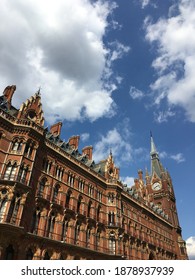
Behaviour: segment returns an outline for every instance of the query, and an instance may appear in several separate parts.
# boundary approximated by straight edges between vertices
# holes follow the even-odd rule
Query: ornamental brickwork
[[[171,178],[167,171],[163,169],[151,135],[151,174],[147,170],[144,177],[142,170],[138,170],[138,177],[135,181],[134,186],[126,186],[120,180],[119,168],[115,166],[111,151],[107,158],[97,163],[93,161],[93,146],[84,147],[79,153],[79,136],[73,136],[66,142],[61,140],[60,136],[62,123],[53,124],[50,129],[45,128],[40,92],[36,93],[20,106],[19,110],[12,105],[12,98],[17,86],[7,86],[0,98],[0,234],[0,260],[13,259],[23,260],[74,259],[132,259],[137,260],[158,259],[162,260],[187,259],[186,247],[182,237],[177,213],[175,196]]]

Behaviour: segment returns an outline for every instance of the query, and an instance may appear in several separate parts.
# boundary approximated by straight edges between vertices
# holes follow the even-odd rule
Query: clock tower
[[[175,237],[178,242],[176,247],[180,250],[185,247],[185,242],[181,236],[181,228],[179,222],[176,205],[176,200],[173,186],[171,177],[169,173],[163,166],[159,158],[159,155],[156,148],[153,138],[151,133],[151,150],[150,154],[151,158],[151,175],[147,185],[149,201],[153,203],[159,207],[167,215],[168,221],[172,224]]]
[[[167,214],[170,221],[175,227],[179,227],[178,214],[177,216],[176,205],[176,201],[174,193],[174,191],[171,178],[168,171],[164,168],[159,158],[159,155],[156,148],[152,135],[151,136],[151,150],[150,154],[151,158],[151,177],[150,184],[148,187],[148,192],[150,197],[150,201],[152,201],[156,204]]]

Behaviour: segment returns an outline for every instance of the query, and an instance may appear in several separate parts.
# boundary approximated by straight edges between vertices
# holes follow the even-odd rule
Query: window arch
[[[17,138],[13,140],[12,143],[11,150],[16,152],[20,152],[22,149],[23,145],[23,141],[24,140],[20,139]]]
[[[43,171],[44,171],[48,174],[49,174],[51,169],[52,163],[49,159],[44,158],[43,161],[42,165]]]
[[[37,234],[38,232],[39,223],[41,215],[40,212],[39,208],[38,207],[36,211],[34,211],[32,219],[31,227],[30,232],[34,234]]]
[[[12,181],[16,179],[17,164],[15,161],[14,163],[8,162],[8,163],[5,170],[4,178],[5,180],[9,180]]]
[[[115,216],[114,212],[109,212],[108,217],[108,221],[109,225],[114,225],[115,223]]]
[[[24,155],[29,158],[31,158],[35,144],[34,143],[32,140],[28,140],[26,143],[25,150],[24,151]]]
[[[92,201],[89,201],[88,205],[87,216],[88,217],[92,216],[91,215],[92,205]]]
[[[3,222],[5,220],[6,214],[7,203],[8,201],[7,197],[3,197],[5,198],[0,199],[0,222]]]
[[[26,183],[27,173],[28,175],[29,166],[27,166],[23,163],[20,168],[18,174],[18,181],[22,183]]]
[[[80,230],[80,225],[78,222],[75,227],[74,243],[77,244],[78,244],[79,240]]]
[[[99,205],[97,209],[97,220],[99,223],[100,219],[100,216],[101,206]]]
[[[39,183],[38,191],[37,195],[38,193],[38,196],[41,196],[42,198],[44,193],[47,180],[45,177],[44,178],[43,177]]]
[[[60,185],[58,184],[56,185],[55,186],[53,192],[53,196],[52,200],[53,202],[57,202],[58,193],[60,188]]]
[[[109,250],[110,254],[114,254],[115,256],[116,250],[116,244],[115,235],[113,231],[111,231],[109,237]]]
[[[8,218],[10,222],[11,223],[15,224],[17,220],[17,217],[20,205],[20,200],[21,198],[19,194],[17,194],[16,197],[14,197],[11,203],[9,210]]]
[[[86,233],[86,247],[90,247],[90,243],[91,233],[91,228],[88,227]]]
[[[81,211],[81,210],[82,196],[79,196],[77,203],[77,213],[80,213]]]
[[[72,192],[70,191],[68,191],[66,197],[65,208],[68,208],[69,210],[70,206],[70,201]]]
[[[61,241],[64,241],[65,242],[67,237],[67,233],[69,224],[69,221],[66,219],[64,219],[62,227]]]
[[[46,236],[52,239],[53,239],[54,235],[55,221],[55,216],[53,212],[52,212],[49,217],[47,225]]]

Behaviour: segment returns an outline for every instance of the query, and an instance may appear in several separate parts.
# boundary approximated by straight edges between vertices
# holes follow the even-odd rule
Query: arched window
[[[79,240],[80,228],[80,224],[76,224],[75,230],[74,243],[77,244],[78,244]]]
[[[100,214],[101,206],[99,205],[97,209],[97,221],[100,221]]]
[[[42,165],[43,171],[44,171],[49,174],[51,169],[52,163],[52,162],[47,159],[44,158],[43,160],[43,164]]]
[[[8,202],[7,197],[4,197],[4,198],[0,200],[0,222],[3,222],[5,219],[6,212],[7,202]]]
[[[69,210],[70,206],[70,201],[71,195],[71,191],[68,191],[67,195],[66,196],[65,208],[68,208]]]
[[[31,226],[31,233],[36,234],[37,234],[39,225],[40,217],[40,212],[38,208],[33,214]]]
[[[44,193],[45,187],[47,180],[46,178],[42,178],[40,182],[39,181],[38,194],[37,192],[38,196],[41,196],[42,197]]]
[[[52,239],[53,239],[54,235],[55,220],[55,216],[54,213],[51,213],[49,217],[47,227],[46,236]]]
[[[108,224],[110,225],[114,225],[115,221],[114,212],[109,212],[108,217]]]
[[[69,222],[65,219],[63,222],[62,228],[61,241],[64,241],[65,243],[66,240],[68,228],[68,224]]]
[[[72,187],[74,187],[74,175],[70,173],[68,175],[68,185]]]
[[[23,142],[22,140],[16,139],[12,142],[12,145],[11,150],[13,151],[20,152],[22,150]]]
[[[109,204],[113,204],[114,202],[114,193],[109,193],[108,198],[108,202]]]
[[[92,202],[90,201],[88,205],[87,217],[90,217],[91,215],[91,210]]]
[[[57,184],[54,188],[53,195],[53,199],[52,200],[53,202],[57,202],[58,193],[60,188],[59,184],[58,186]]]
[[[81,209],[81,205],[82,197],[80,196],[77,203],[77,213],[80,213]]]
[[[13,164],[10,163],[12,162],[9,162],[6,167],[5,173],[4,175],[4,179],[6,180],[10,180],[12,181],[16,179],[17,164],[16,162]]]
[[[90,247],[90,242],[91,234],[91,230],[89,227],[86,232],[86,246],[89,247]]]
[[[110,254],[114,254],[115,256],[116,250],[116,243],[115,236],[114,232],[111,231],[109,237],[109,250]]]
[[[29,158],[31,158],[33,151],[34,147],[34,143],[30,140],[28,141],[27,141],[24,152],[24,155]]]
[[[26,183],[26,179],[28,171],[28,166],[26,166],[23,164],[22,164],[19,171],[18,176],[18,181],[22,183]]]
[[[11,218],[10,222],[14,224],[16,223],[18,212],[20,204],[20,198],[19,194],[17,194],[16,198],[13,199],[10,206],[9,217]]]

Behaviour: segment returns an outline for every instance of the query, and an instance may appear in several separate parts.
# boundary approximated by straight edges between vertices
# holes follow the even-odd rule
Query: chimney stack
[[[69,138],[69,145],[73,147],[74,149],[78,149],[79,144],[80,136],[76,135],[78,136],[73,136]]]
[[[3,94],[4,96],[7,100],[9,108],[10,110],[11,105],[12,97],[16,89],[16,86],[14,85],[10,86],[7,86],[4,90]]]
[[[50,127],[50,133],[51,133],[55,136],[59,136],[61,132],[62,124],[62,122],[59,122],[55,124]]]
[[[92,155],[93,147],[91,146],[87,146],[82,149],[82,153],[83,155],[87,155],[90,161],[91,159],[92,161]]]

